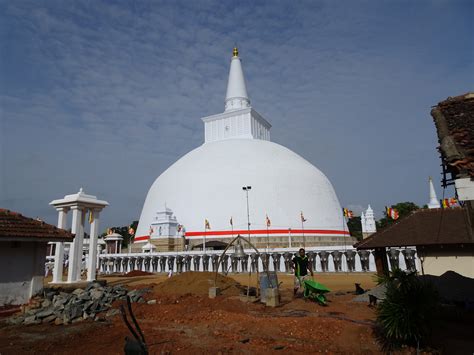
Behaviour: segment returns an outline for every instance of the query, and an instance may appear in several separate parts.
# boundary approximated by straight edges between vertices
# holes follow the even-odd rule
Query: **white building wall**
[[[0,306],[10,304],[17,305],[27,303],[30,298],[42,290],[43,286],[43,278],[45,271],[46,249],[48,243],[28,242],[0,242]]]
[[[440,249],[438,250],[427,250],[423,251],[423,272],[426,274],[439,276],[448,271],[453,271],[463,276],[467,277],[474,278],[474,250],[461,250],[459,249],[454,251],[450,248],[447,250]]]

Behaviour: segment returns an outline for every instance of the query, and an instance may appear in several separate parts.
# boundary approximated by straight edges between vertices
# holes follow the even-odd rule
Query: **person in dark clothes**
[[[294,288],[294,295],[296,295],[299,289],[304,286],[304,281],[309,278],[308,273],[309,272],[312,277],[313,273],[311,265],[305,253],[305,249],[301,248],[298,253],[293,259],[293,267],[295,271]]]

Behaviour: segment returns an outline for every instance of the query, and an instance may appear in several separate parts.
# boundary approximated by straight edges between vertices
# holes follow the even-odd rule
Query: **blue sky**
[[[330,179],[342,204],[357,210],[371,202],[379,219],[384,205],[409,200],[421,205],[428,202],[427,177],[432,175],[440,196],[440,169],[435,128],[429,112],[440,100],[474,90],[474,45],[472,40],[474,7],[473,1],[200,1],[18,1],[0,1],[0,206],[56,224],[56,213],[47,203],[81,188],[111,203],[103,214],[102,226],[127,224],[138,218],[147,192],[155,178],[177,159],[203,142],[203,126],[200,117],[223,112],[229,62],[233,45],[239,45],[252,106],[272,123],[272,140],[290,148],[320,168]]]

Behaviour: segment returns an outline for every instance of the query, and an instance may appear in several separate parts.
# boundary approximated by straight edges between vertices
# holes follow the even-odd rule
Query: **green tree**
[[[401,202],[394,205],[389,206],[395,209],[399,212],[399,219],[401,219],[409,215],[414,211],[419,209],[419,206],[412,202]],[[377,221],[377,228],[380,229],[384,228],[394,223],[395,221],[387,216],[386,211],[384,211],[384,217]]]
[[[362,233],[361,218],[362,217],[358,216],[356,217],[350,218],[347,223],[347,225],[349,229],[350,234],[358,240],[362,240]]]

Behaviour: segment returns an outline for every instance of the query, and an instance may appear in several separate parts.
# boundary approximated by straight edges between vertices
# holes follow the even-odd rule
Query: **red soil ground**
[[[219,276],[218,284],[225,294],[213,300],[207,297],[208,288],[215,278],[213,273],[186,273],[156,284],[148,277],[137,287],[152,287],[152,292],[146,295],[146,299],[156,299],[156,304],[133,304],[134,312],[143,331],[151,353],[198,353],[286,353],[326,351],[333,352],[375,353],[379,351],[372,334],[371,323],[374,318],[373,310],[362,304],[348,303],[353,295],[331,296],[328,308],[302,299],[293,299],[290,287],[282,287],[282,307],[268,308],[261,304],[243,302],[239,300],[237,282],[231,278]],[[123,353],[124,337],[131,335],[118,314],[104,322],[85,321],[66,326],[43,325],[27,326],[1,326],[0,331],[0,354],[37,353],[101,353],[114,354]],[[117,283],[117,279],[108,281]],[[347,287],[352,288],[350,281]]]
[[[156,300],[156,304],[133,304],[134,313],[144,333],[151,354],[224,354],[231,353],[254,354],[275,354],[327,352],[332,353],[381,353],[373,334],[372,325],[375,318],[374,310],[365,304],[351,302],[353,295],[347,293],[358,280],[366,288],[374,286],[370,275],[318,275],[318,280],[335,291],[329,294],[329,303],[327,307],[322,307],[312,302],[292,297],[292,277],[282,274],[282,306],[275,308],[270,308],[258,303],[242,302],[236,292],[236,279],[244,285],[249,278],[243,275],[230,278],[221,277],[218,285],[229,290],[216,299],[208,299],[206,290],[213,281],[214,273],[188,273],[168,279],[159,275],[125,279],[117,277],[107,279],[110,284],[123,283],[132,288],[151,287],[152,291],[144,296],[149,300]],[[30,326],[10,326],[0,325],[0,354],[46,353],[51,354],[118,354],[123,353],[125,335],[131,337],[119,314],[102,322],[85,321],[65,326],[46,324]],[[460,327],[456,332],[458,342],[470,338]],[[413,353],[409,348],[404,353]],[[121,302],[116,302],[115,307],[119,306]]]

